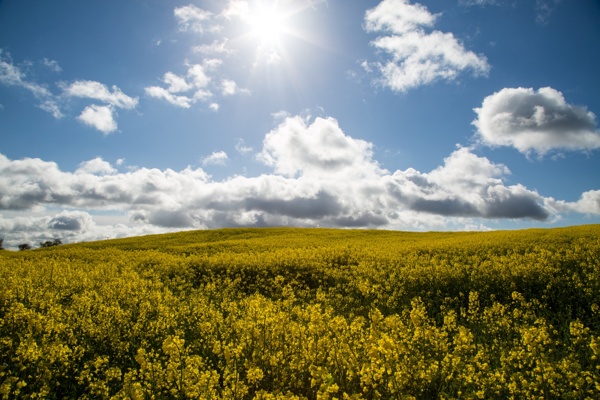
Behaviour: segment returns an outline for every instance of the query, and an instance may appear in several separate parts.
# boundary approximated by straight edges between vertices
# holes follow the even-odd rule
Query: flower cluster
[[[585,226],[564,229],[479,233],[417,233],[307,229],[231,229],[182,233],[63,246],[0,254],[0,398],[237,399],[540,398],[600,399],[600,226]]]

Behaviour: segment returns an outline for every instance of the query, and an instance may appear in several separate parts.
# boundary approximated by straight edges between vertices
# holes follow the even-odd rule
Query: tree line
[[[57,246],[62,244],[62,240],[59,238],[57,238],[53,240],[49,240],[42,242],[39,243],[39,247],[41,248]],[[29,243],[18,244],[18,249],[21,251],[29,250],[33,248]],[[0,250],[4,250],[4,239],[0,237]]]

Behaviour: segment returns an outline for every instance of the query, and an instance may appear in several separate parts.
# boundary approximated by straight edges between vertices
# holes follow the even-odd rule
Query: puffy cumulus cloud
[[[84,174],[95,174],[99,175],[112,174],[116,173],[117,171],[110,163],[104,160],[100,157],[95,157],[97,158],[80,163],[75,173]],[[119,161],[124,162],[118,159],[117,164],[119,166]]]
[[[274,167],[276,173],[291,176],[297,175],[325,177],[343,174],[357,176],[379,173],[380,169],[372,159],[372,144],[363,140],[351,138],[343,133],[336,120],[332,118],[317,118],[309,126],[307,118],[297,116],[287,118],[274,130],[267,134],[263,142],[263,150],[257,156],[261,161],[270,166]]]
[[[545,87],[536,91],[531,88],[505,88],[485,98],[481,107],[475,109],[477,117],[473,122],[477,129],[479,138],[482,143],[491,146],[511,146],[525,154],[536,153],[542,156],[553,150],[591,150],[600,148],[600,134],[596,129],[596,122],[595,115],[584,107],[576,106],[567,103],[561,92],[549,87]]]
[[[198,190],[208,181],[208,175],[201,169],[187,168],[178,172],[169,169],[163,170],[142,168],[126,173],[116,173],[110,164],[98,158],[82,163],[74,173],[61,171],[55,163],[36,159],[27,158],[20,160],[11,160],[0,154],[0,209],[9,210],[21,210],[34,209],[41,206],[70,207],[85,209],[126,209],[140,205],[157,205],[161,207],[179,207],[191,193],[186,188],[193,192]]]
[[[145,88],[145,91],[148,96],[164,100],[173,105],[184,108],[190,108],[195,102],[206,102],[214,97],[214,92],[221,93],[221,95],[226,96],[243,93],[248,93],[248,91],[239,87],[236,82],[230,79],[223,79],[218,83],[214,83],[213,75],[222,63],[220,59],[205,59],[201,64],[194,64],[186,63],[187,69],[187,73],[183,76],[170,72],[165,73],[162,80],[166,87],[158,86],[150,86]],[[211,102],[208,107],[214,111],[218,111],[218,106],[216,102]]]
[[[0,84],[19,87],[26,89],[39,101],[39,108],[50,113],[57,119],[64,117],[61,107],[66,99],[73,98],[81,98],[99,101],[106,105],[87,105],[77,118],[80,121],[101,131],[106,134],[113,132],[117,129],[117,124],[114,118],[115,114],[115,108],[128,109],[135,109],[138,104],[138,98],[128,96],[115,85],[110,89],[105,85],[99,82],[86,80],[78,80],[71,83],[62,82],[56,83],[62,91],[62,95],[56,96],[44,85],[39,84],[28,78],[21,68],[13,63],[9,55],[0,50]],[[61,69],[57,61],[44,58],[40,63],[55,72],[59,73]]]
[[[109,134],[117,130],[117,124],[114,118],[114,109],[110,106],[100,106],[92,104],[94,105],[87,106],[77,118],[81,122],[98,130],[105,134]]]
[[[63,231],[80,231],[87,230],[94,225],[94,223],[91,217],[87,212],[79,211],[64,211],[51,218],[48,224],[48,228]]]
[[[177,75],[171,72],[168,72],[164,74],[163,82],[168,86],[166,90],[170,93],[174,93],[185,92],[193,88],[193,86],[187,82],[184,78]]]
[[[100,82],[84,80],[78,80],[70,84],[62,83],[58,86],[62,88],[64,96],[97,100],[107,104],[102,106],[94,104],[85,107],[77,119],[85,124],[94,128],[106,134],[116,131],[118,127],[115,118],[116,113],[114,108],[129,109],[134,109],[138,104],[139,99],[136,97],[131,97],[122,92],[117,86],[113,86],[112,90]]]
[[[222,95],[225,96],[229,96],[237,94],[250,94],[249,90],[244,88],[240,88],[235,81],[228,79],[223,79],[221,82]]]
[[[438,15],[431,14],[422,4],[410,4],[408,0],[383,0],[378,6],[365,12],[365,31],[383,34],[370,43],[378,50],[381,50],[390,57],[382,62],[367,63],[365,70],[377,70],[380,74],[379,83],[397,92],[405,92],[415,87],[428,84],[438,80],[454,80],[462,71],[469,70],[476,75],[485,75],[490,70],[485,56],[467,50],[453,34],[438,31],[428,32],[424,29],[432,27]]]
[[[228,156],[226,152],[222,151],[217,151],[219,152],[214,152],[210,155],[203,158],[202,161],[202,165],[225,165],[228,160]]]
[[[125,94],[116,86],[112,86],[112,91],[105,85],[99,82],[94,81],[80,80],[81,81],[76,81],[68,85],[63,83],[61,86],[65,95],[72,97],[88,98],[101,101],[112,106],[125,109],[132,109],[136,107],[138,103],[138,97],[133,98]]]
[[[600,190],[591,190],[583,193],[578,201],[574,202],[570,202],[552,199],[547,199],[548,206],[557,212],[568,213],[579,213],[587,215],[600,215]]]
[[[412,210],[445,216],[490,218],[495,219],[515,219],[526,218],[543,221],[551,215],[544,205],[544,198],[534,191],[529,190],[521,185],[506,186],[501,178],[511,172],[505,166],[493,163],[486,158],[475,155],[469,148],[459,148],[444,160],[444,164],[429,173],[421,173],[412,169],[404,171],[396,171],[388,182],[389,190],[399,202]]]
[[[573,210],[580,213],[600,215],[600,190],[591,190],[583,193],[580,200],[576,202],[573,206]]]
[[[462,229],[485,226],[485,221],[507,219],[552,220],[564,213],[600,214],[600,191],[585,192],[579,201],[571,203],[544,197],[520,184],[506,185],[505,178],[510,172],[507,167],[475,154],[471,148],[458,148],[445,158],[440,166],[428,172],[421,172],[411,168],[392,172],[382,169],[373,157],[372,144],[345,134],[335,119],[288,116],[264,138],[259,160],[272,168],[272,172],[250,177],[237,175],[220,181],[212,180],[203,169],[189,167],[180,171],[141,168],[122,173],[100,157],[81,163],[74,172],[62,171],[55,163],[31,158],[11,160],[0,154],[0,229],[0,237],[12,240],[32,238],[42,241],[58,235],[67,241],[99,239],[114,236],[188,229],[199,229],[232,226],[264,226],[281,225],[349,227],[381,227],[397,229]],[[227,157],[216,152],[211,157],[217,160]]]
[[[369,32],[388,31],[392,33],[400,34],[416,30],[424,26],[433,26],[437,17],[429,12],[426,7],[420,4],[411,4],[406,0],[384,0],[376,7],[365,12],[365,27]]]

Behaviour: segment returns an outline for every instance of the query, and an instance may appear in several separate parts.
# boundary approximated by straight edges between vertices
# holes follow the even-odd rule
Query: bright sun
[[[285,28],[284,23],[285,18],[282,12],[281,12],[274,7],[269,8],[265,7],[257,11],[250,19],[250,24],[252,29],[252,33],[262,42],[275,42],[279,40],[284,32]]]

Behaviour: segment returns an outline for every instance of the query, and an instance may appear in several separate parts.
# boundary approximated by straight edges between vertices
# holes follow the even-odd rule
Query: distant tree
[[[0,250],[4,250],[3,243],[4,239],[2,238],[0,238]]]
[[[30,244],[24,243],[26,244],[20,244],[18,247],[20,251],[29,250],[32,248]]]
[[[58,238],[51,241],[40,242],[40,247],[44,248],[45,247],[51,247],[61,245],[62,243],[61,239],[58,239]]]

